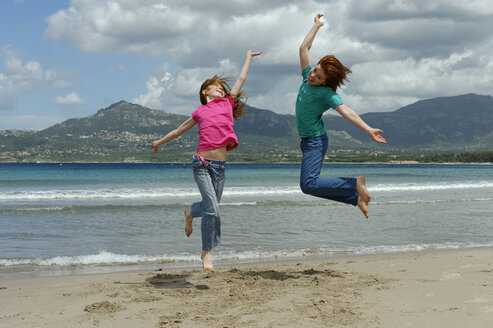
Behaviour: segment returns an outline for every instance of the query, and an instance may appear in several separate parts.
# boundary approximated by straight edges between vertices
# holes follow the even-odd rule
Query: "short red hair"
[[[320,59],[319,64],[326,77],[324,84],[330,87],[334,92],[339,86],[344,85],[344,81],[347,81],[347,75],[351,73],[351,70],[342,64],[334,55],[328,55]]]

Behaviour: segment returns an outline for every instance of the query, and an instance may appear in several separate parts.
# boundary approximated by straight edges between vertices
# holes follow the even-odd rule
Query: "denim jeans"
[[[191,217],[202,217],[201,223],[202,245],[203,250],[209,251],[214,247],[220,244],[221,240],[221,224],[219,212],[219,204],[223,191],[225,180],[225,161],[217,161],[204,158],[202,159],[195,155],[192,162],[194,177],[202,197],[202,201],[193,203],[191,207]]]
[[[300,145],[302,153],[302,160],[300,180],[300,186],[303,193],[319,197],[349,204],[356,205],[359,196],[356,190],[357,178],[320,178],[320,174],[324,157],[328,149],[329,141],[327,134],[316,137],[310,137],[302,138]]]

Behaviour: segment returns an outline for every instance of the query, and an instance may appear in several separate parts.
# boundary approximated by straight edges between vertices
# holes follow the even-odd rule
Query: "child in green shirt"
[[[323,57],[315,67],[312,66],[309,52],[316,34],[324,24],[320,19],[323,15],[318,13],[314,20],[314,24],[300,46],[300,60],[303,82],[299,90],[296,103],[296,119],[298,131],[301,138],[302,163],[301,167],[300,186],[303,192],[314,196],[333,200],[358,206],[367,219],[368,217],[368,204],[371,200],[363,175],[355,178],[320,178],[320,173],[324,157],[327,151],[329,142],[322,118],[323,113],[330,108],[334,109],[344,118],[359,128],[368,133],[373,140],[380,143],[386,143],[385,139],[379,134],[384,132],[379,129],[375,129],[367,125],[356,112],[343,103],[341,98],[336,91],[344,82],[351,71],[346,67],[335,57],[331,55]]]

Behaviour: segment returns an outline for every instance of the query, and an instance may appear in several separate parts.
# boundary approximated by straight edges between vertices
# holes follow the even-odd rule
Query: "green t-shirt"
[[[335,108],[343,103],[343,102],[340,96],[328,86],[316,86],[310,85],[307,81],[308,75],[312,67],[311,65],[303,70],[302,74],[303,78],[303,82],[299,90],[296,103],[296,120],[298,131],[300,137],[316,137],[322,135],[326,132],[322,117],[323,113],[330,108]]]

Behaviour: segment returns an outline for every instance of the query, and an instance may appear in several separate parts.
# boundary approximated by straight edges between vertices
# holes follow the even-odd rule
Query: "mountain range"
[[[189,117],[148,108],[136,104],[120,101],[87,117],[70,119],[40,131],[0,130],[0,161],[94,161],[98,162],[113,161],[188,161],[195,150],[197,143],[197,132],[196,128],[161,148],[155,156],[150,155],[150,143],[172,130]],[[401,153],[406,151],[419,152],[476,151],[493,150],[493,97],[485,95],[468,94],[456,96],[435,98],[419,101],[391,112],[377,112],[360,115],[370,126],[382,129],[389,144],[381,145],[371,141],[367,134],[352,125],[335,112],[323,116],[331,143],[329,156],[335,157],[352,152],[369,154],[376,153]],[[298,161],[300,154],[298,148],[299,142],[294,115],[276,113],[269,110],[247,106],[247,117],[235,121],[235,130],[241,145],[227,157],[232,161]]]

